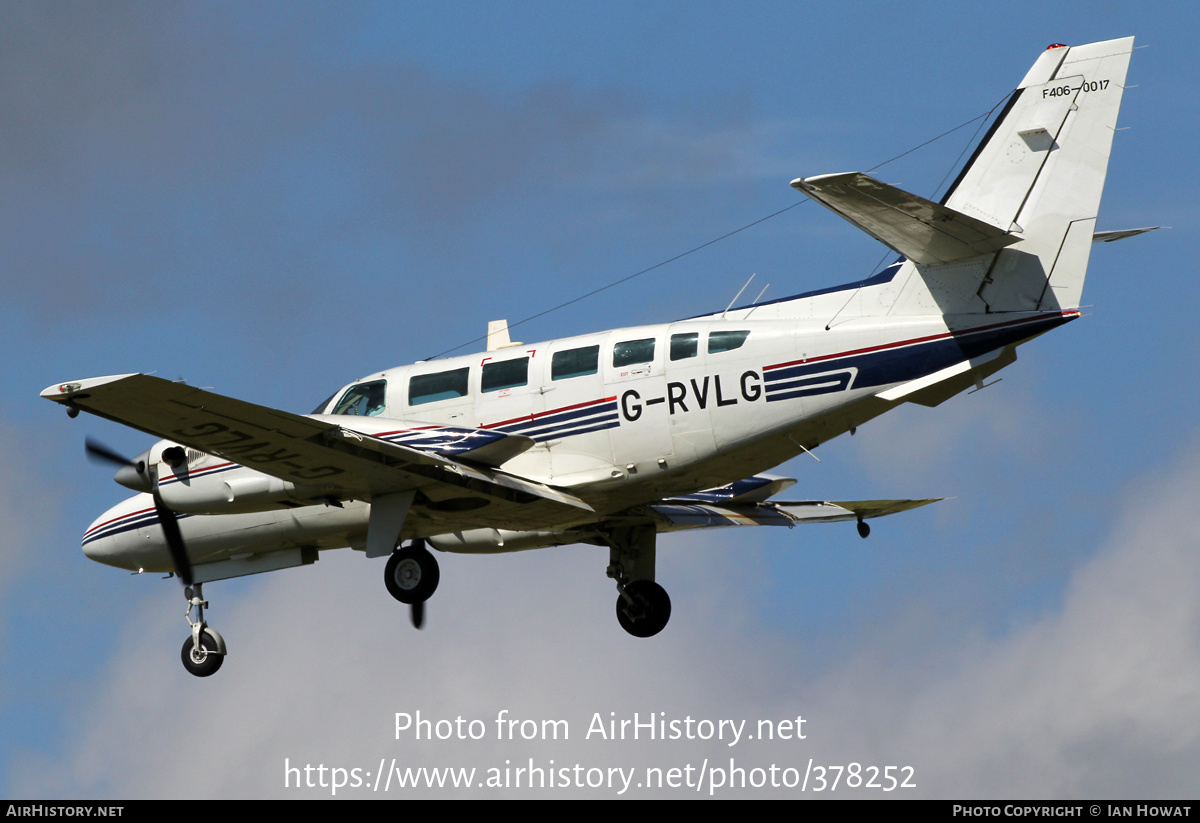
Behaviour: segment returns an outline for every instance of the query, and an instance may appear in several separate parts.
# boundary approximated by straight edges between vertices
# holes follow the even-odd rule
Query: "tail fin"
[[[1133,43],[1133,37],[1074,47],[1052,46],[1040,56],[1011,97],[941,203],[935,203],[856,172],[796,179],[792,185],[901,254],[904,262],[887,281],[875,285],[872,297],[844,304],[838,314],[924,315],[1069,309],[1079,305],[1115,127]]]
[[[1074,47],[1052,46],[1036,61],[942,203],[949,208],[1005,229],[1020,240],[995,254],[975,293],[987,311],[1052,310],[1079,306],[1086,269],[1133,42],[1132,37]]]

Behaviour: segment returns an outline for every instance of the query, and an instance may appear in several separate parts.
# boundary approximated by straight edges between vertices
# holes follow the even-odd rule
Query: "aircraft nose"
[[[125,541],[118,540],[117,536],[103,531],[96,532],[95,525],[85,533],[82,542],[82,550],[86,557],[96,562],[119,567],[126,567],[124,563],[120,562],[119,558],[122,553],[120,543]]]
[[[82,552],[90,559],[103,564],[136,571],[142,569],[149,571],[170,570],[171,566],[164,547],[147,537],[144,531],[147,526],[157,529],[157,516],[152,498],[146,493],[129,499],[105,512],[85,532],[82,539]]]
[[[114,553],[115,547],[111,538],[92,536],[85,533],[82,543],[82,550],[86,557],[94,561],[108,565],[119,565],[111,561],[111,557]]]

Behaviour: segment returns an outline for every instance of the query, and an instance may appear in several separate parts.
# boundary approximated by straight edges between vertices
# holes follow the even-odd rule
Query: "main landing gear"
[[[220,634],[208,627],[204,619],[204,609],[209,604],[203,599],[202,584],[196,583],[185,588],[185,596],[188,601],[188,608],[184,615],[192,629],[192,634],[185,641],[181,650],[181,658],[184,666],[193,676],[206,677],[216,673],[220,668],[227,653],[225,643]],[[192,610],[196,610],[196,620],[192,618]]]
[[[639,580],[622,585],[618,579],[618,589],[620,593],[616,605],[616,614],[619,623],[624,630],[635,637],[644,638],[653,636],[660,632],[668,623],[671,611],[671,603],[668,595],[664,588],[652,580]]]
[[[654,636],[664,629],[671,616],[671,601],[665,589],[654,581],[656,552],[655,547],[656,530],[653,525],[614,529],[604,537],[610,548],[610,563],[607,569],[607,576],[615,580],[619,595],[616,604],[616,618],[624,630],[635,637],[644,638]]]
[[[411,606],[412,623],[420,630],[424,620],[424,603],[436,591],[440,578],[439,566],[433,555],[426,549],[424,539],[414,539],[407,547],[399,548],[392,552],[385,568],[384,581],[388,591],[396,600]]]

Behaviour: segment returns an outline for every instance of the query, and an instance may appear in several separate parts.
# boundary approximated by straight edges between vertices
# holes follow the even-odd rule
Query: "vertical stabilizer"
[[[1074,47],[1050,47],[1034,64],[944,200],[948,207],[1014,233],[1020,241],[994,255],[974,292],[977,299],[959,310],[1009,311],[1048,310],[1078,307],[1133,41],[1131,37]],[[918,267],[927,283],[940,279],[938,271]]]
[[[799,177],[791,185],[897,252],[902,259],[863,282],[780,301],[779,308],[758,307],[756,316],[841,317],[957,315],[1068,310],[1079,307],[1090,250],[1134,39],[1130,37],[1073,47],[1054,45],[1041,54],[1012,94],[940,204],[857,172]]]

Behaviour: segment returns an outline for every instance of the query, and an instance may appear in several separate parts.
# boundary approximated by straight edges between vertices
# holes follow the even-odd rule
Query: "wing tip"
[[[139,376],[139,373],[130,373],[128,374],[111,375],[63,382],[48,387],[39,393],[41,397],[57,402],[65,402],[75,395],[98,386],[132,377]]]

